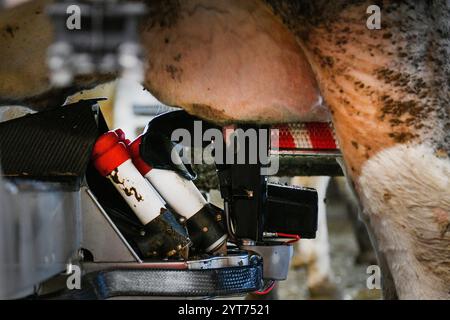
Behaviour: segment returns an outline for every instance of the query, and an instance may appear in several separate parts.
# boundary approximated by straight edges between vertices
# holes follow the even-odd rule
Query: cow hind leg
[[[296,248],[296,254],[293,261],[293,267],[306,267],[307,273],[307,282],[309,293],[312,298],[340,298],[340,293],[333,279],[334,277],[331,266],[329,244],[328,231],[326,215],[326,192],[331,177],[296,177],[291,180],[291,184],[315,188],[318,193],[318,229],[316,239],[305,239],[300,241]]]
[[[361,265],[372,265],[377,263],[376,258],[372,243],[365,224],[360,218],[360,210],[358,200],[349,186],[347,180],[343,177],[334,179],[330,185],[330,188],[334,188],[337,192],[337,194],[345,203],[347,215],[351,223],[358,249],[357,255],[355,258],[355,263]]]
[[[371,234],[386,281],[394,285],[399,298],[450,298],[450,234],[449,230],[450,210],[450,186],[449,85],[448,46],[448,2],[387,2],[383,9],[383,31],[375,32],[366,28],[365,18],[362,14],[371,2],[367,1],[347,8],[333,19],[309,29],[306,37],[301,23],[296,24],[307,56],[319,81],[319,85],[333,116],[333,120],[344,158],[346,170],[359,196]],[[297,21],[294,14],[291,21]]]
[[[377,241],[378,250],[386,258],[388,267],[393,277],[395,288],[401,298],[419,298],[450,299],[450,163],[447,158],[435,153],[428,145],[421,145],[400,145],[384,150],[371,159],[363,166],[361,175],[358,179],[359,193],[365,208],[364,213]]]

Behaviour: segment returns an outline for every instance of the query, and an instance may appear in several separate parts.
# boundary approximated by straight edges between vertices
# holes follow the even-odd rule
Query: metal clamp
[[[263,261],[263,279],[276,280],[286,280],[289,269],[291,259],[293,255],[293,249],[292,245],[274,245],[270,246],[248,245],[241,245],[240,249],[252,252],[262,257]]]

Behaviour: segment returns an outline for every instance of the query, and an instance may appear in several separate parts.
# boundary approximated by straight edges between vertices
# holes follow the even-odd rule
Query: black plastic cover
[[[185,178],[191,180],[195,179],[196,175],[190,164],[175,165],[171,159],[171,153],[174,146],[179,143],[171,140],[172,133],[177,129],[185,129],[194,137],[194,127],[196,121],[201,121],[202,129],[201,135],[206,130],[210,128],[220,128],[213,124],[191,115],[183,110],[177,110],[162,114],[152,119],[145,128],[140,147],[140,153],[143,160],[154,168],[175,171]],[[185,145],[186,141],[181,141],[181,146],[188,147],[193,147],[193,138],[190,145]],[[211,142],[203,142],[203,147],[207,146]]]
[[[76,103],[28,115],[23,117],[0,123],[0,158],[4,176],[50,181],[66,182],[75,182],[84,176],[90,157],[93,145],[99,134],[92,105],[97,104],[97,99],[92,100],[82,100]]]
[[[310,188],[298,187],[279,185],[270,183],[268,186],[268,210],[265,231],[270,232],[277,232],[300,235],[303,239],[312,239],[316,237],[318,214],[318,199],[317,190]]]

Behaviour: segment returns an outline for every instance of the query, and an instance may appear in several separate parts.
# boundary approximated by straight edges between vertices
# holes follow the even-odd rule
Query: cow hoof
[[[299,256],[294,256],[292,259],[291,264],[291,268],[295,270],[298,269],[304,268],[308,263],[305,259],[301,257],[301,255]]]
[[[343,299],[343,295],[341,291],[336,284],[331,281],[328,279],[325,280],[308,288],[309,290],[309,295],[310,299],[317,300],[339,300]]]

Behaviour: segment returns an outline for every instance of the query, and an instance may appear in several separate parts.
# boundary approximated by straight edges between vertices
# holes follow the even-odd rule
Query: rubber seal
[[[128,151],[124,143],[122,143],[117,135],[113,130],[104,134],[98,138],[94,145],[92,152],[92,158],[94,165],[101,175],[106,177],[115,169],[130,158]]]

